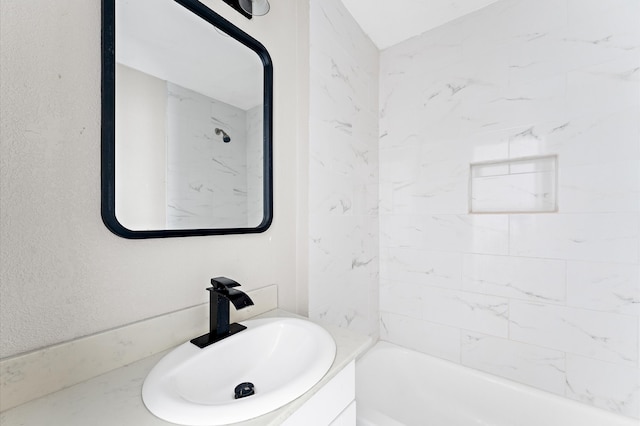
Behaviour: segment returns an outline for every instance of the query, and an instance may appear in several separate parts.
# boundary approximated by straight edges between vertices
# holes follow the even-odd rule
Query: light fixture
[[[269,4],[268,0],[239,0],[240,7],[248,14],[254,16],[261,16],[265,15],[269,12],[270,8],[270,4]]]

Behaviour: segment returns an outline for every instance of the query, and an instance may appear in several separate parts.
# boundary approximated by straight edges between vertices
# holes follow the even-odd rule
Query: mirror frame
[[[102,219],[107,228],[118,236],[131,239],[159,238],[214,235],[256,233],[265,232],[271,225],[273,218],[273,164],[272,141],[273,111],[273,68],[270,55],[262,44],[204,5],[196,0],[173,0],[207,22],[221,30],[256,53],[263,64],[263,220],[256,228],[217,228],[183,229],[131,230],[121,224],[116,217],[115,202],[115,78],[116,59],[115,54],[115,0],[102,0],[102,118],[101,141],[101,211]]]

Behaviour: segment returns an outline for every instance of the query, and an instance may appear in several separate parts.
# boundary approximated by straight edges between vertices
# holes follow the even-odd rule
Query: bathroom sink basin
[[[202,349],[189,342],[182,344],[162,358],[145,379],[142,390],[142,398],[147,408],[156,416],[170,422],[186,425],[220,425],[248,420],[279,408],[300,396],[316,384],[325,374],[333,363],[336,348],[334,340],[326,330],[310,321],[294,318],[268,318],[243,321],[247,329]],[[247,381],[254,385],[255,394],[236,399],[234,389]]]

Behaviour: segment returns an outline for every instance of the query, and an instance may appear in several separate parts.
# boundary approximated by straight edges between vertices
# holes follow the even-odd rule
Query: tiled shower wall
[[[381,52],[380,75],[380,280],[381,338],[468,366],[632,417],[639,417],[640,393],[639,379],[640,243],[640,3],[636,0],[505,0]],[[469,214],[469,171],[471,163],[557,154],[557,213]]]
[[[262,125],[261,106],[245,110],[168,82],[167,87],[168,93],[167,112],[167,225],[173,229],[219,227],[256,227],[262,219]],[[217,127],[224,131],[232,138],[229,143],[223,142],[223,136],[214,134]],[[254,147],[250,155],[248,147]]]
[[[339,0],[310,0],[310,57],[309,190],[309,313],[312,318],[323,319],[338,325],[376,336],[378,332],[378,115],[377,107],[379,54],[375,46],[364,34]]]
[[[247,182],[247,211],[248,217],[247,226],[251,227],[255,227],[259,225],[264,217],[264,204],[263,187],[264,189],[263,170],[264,153],[263,144],[263,127],[264,125],[262,104],[246,110],[246,154],[247,158],[246,162]]]
[[[247,113],[241,109],[169,82],[167,86],[168,92],[167,119],[167,225],[174,229],[194,228],[221,227],[246,227],[247,217],[246,125]],[[224,143],[221,135],[215,135],[215,128],[220,128],[231,136],[231,142]]]

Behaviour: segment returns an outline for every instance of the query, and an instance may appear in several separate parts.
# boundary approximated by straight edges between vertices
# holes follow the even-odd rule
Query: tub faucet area
[[[235,288],[241,285],[235,281],[225,277],[211,278],[212,287],[206,289],[210,292],[210,332],[191,340],[192,343],[201,348],[206,347],[225,338],[244,330],[246,327],[240,324],[236,323],[229,324],[230,310],[230,301],[238,311],[239,310],[254,304],[250,297],[245,293]]]

